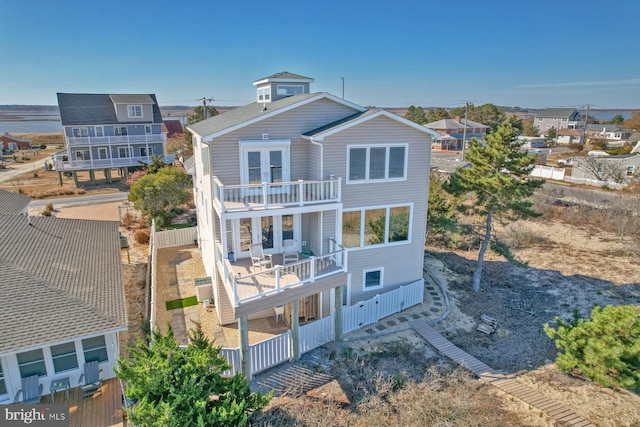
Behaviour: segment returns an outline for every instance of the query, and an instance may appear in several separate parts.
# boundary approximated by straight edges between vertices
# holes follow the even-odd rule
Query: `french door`
[[[260,184],[264,182],[274,184],[290,181],[289,152],[289,144],[281,141],[275,145],[270,140],[267,145],[263,141],[255,142],[241,142],[242,152],[241,171],[243,184]],[[284,190],[282,186],[270,186],[271,192],[281,192]],[[262,191],[256,188],[255,191]]]
[[[237,257],[242,257],[249,256],[249,249],[252,244],[257,243],[261,243],[265,253],[281,253],[283,249],[283,240],[288,239],[295,239],[300,243],[300,214],[293,215],[284,215],[266,216],[254,218],[243,218],[233,221],[233,234],[234,238],[233,243]]]

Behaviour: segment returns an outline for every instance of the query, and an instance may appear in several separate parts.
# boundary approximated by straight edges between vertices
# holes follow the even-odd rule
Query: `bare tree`
[[[594,176],[597,180],[604,181],[613,181],[617,183],[624,182],[626,178],[627,168],[621,161],[604,157],[590,156],[585,156],[578,161],[578,167]]]

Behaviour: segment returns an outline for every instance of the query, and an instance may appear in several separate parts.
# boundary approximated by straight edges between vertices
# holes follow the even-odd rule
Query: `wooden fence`
[[[185,228],[172,230],[155,232],[155,244],[158,249],[177,246],[192,245],[197,243],[197,227]]]

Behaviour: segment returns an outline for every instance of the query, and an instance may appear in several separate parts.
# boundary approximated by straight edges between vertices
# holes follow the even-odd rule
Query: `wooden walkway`
[[[525,385],[521,384],[511,377],[503,375],[454,345],[424,321],[416,321],[409,323],[420,335],[445,356],[477,375],[480,379],[508,393],[546,413],[561,425],[571,427],[596,427],[590,421],[577,414],[574,410],[563,404],[547,397]]]

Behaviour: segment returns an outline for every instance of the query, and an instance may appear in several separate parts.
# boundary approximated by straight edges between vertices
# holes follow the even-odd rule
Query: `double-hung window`
[[[108,361],[108,357],[106,345],[104,336],[97,336],[91,338],[83,339],[82,342],[84,357],[86,362],[95,361],[104,362]]]
[[[33,375],[46,376],[47,372],[42,349],[38,349],[16,354],[21,377],[23,378],[28,377]]]
[[[78,367],[75,344],[72,342],[51,346],[50,348],[55,372],[57,373],[68,370],[74,369]]]
[[[128,105],[127,107],[128,117],[131,118],[139,118],[143,117],[143,112],[142,105]]]
[[[349,146],[347,156],[348,178],[347,183],[374,182],[406,180],[408,146],[405,143],[400,145]]]
[[[84,138],[88,137],[88,130],[86,127],[82,127],[80,128],[72,128],[72,131],[73,137],[78,138]]]
[[[270,101],[271,89],[271,87],[266,87],[262,88],[259,88],[257,92],[258,94],[258,101],[261,102],[266,102]]]
[[[116,127],[115,126],[114,131],[115,136],[127,136],[128,134],[127,127]]]

